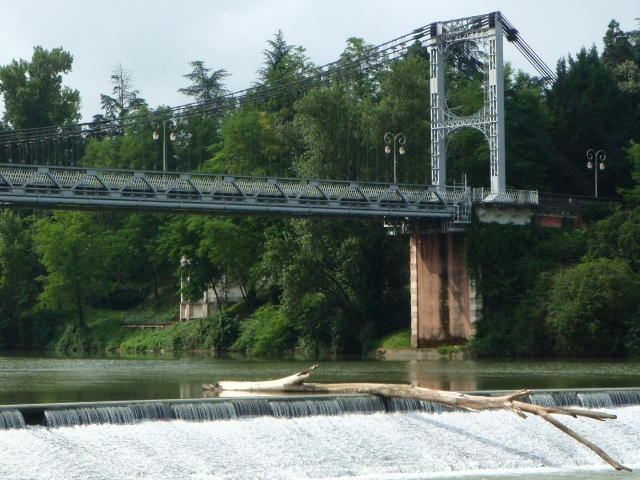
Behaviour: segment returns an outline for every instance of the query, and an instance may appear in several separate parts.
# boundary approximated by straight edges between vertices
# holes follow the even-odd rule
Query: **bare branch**
[[[601,421],[618,418],[611,414],[583,409],[534,405],[516,400],[531,393],[529,390],[522,390],[495,397],[478,395],[471,395],[455,392],[427,389],[411,385],[399,384],[354,383],[330,384],[312,384],[303,382],[318,365],[315,365],[296,374],[281,379],[259,382],[242,382],[224,381],[202,386],[204,390],[218,389],[240,391],[285,392],[344,394],[367,394],[387,398],[403,398],[430,402],[475,412],[488,409],[503,409],[525,419],[527,413],[540,417],[593,451],[617,470],[633,471],[614,460],[601,449],[551,416],[551,414],[569,415],[575,418],[583,417]]]

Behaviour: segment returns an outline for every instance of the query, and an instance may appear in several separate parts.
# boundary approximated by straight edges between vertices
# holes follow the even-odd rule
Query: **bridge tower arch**
[[[442,188],[446,187],[446,151],[448,137],[458,130],[465,128],[474,128],[481,131],[489,143],[490,155],[490,186],[492,195],[506,191],[505,162],[504,76],[503,69],[503,32],[500,12],[494,12],[486,15],[430,24],[430,38],[427,43],[430,59],[430,96],[431,144],[431,176],[432,184]],[[463,117],[457,115],[449,109],[446,100],[445,69],[447,56],[457,51],[469,56],[469,61],[481,66],[484,76],[484,100],[482,108],[472,115]],[[463,44],[471,44],[475,47],[466,53]]]

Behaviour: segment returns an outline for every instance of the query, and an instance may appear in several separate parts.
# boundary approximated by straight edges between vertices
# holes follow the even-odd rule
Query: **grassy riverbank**
[[[36,320],[44,316],[52,327],[39,345],[33,345],[34,349],[43,349],[60,352],[106,351],[135,352],[193,351],[214,350],[251,352],[263,355],[276,354],[298,349],[296,332],[282,320],[280,309],[270,304],[254,310],[249,309],[243,302],[223,312],[216,312],[207,318],[169,324],[175,319],[175,307],[160,304],[155,310],[138,308],[127,311],[116,311],[90,308],[87,313],[87,328],[79,328],[73,320],[73,312],[56,311],[40,312],[32,317]],[[403,329],[371,342],[364,353],[377,348],[410,348],[410,329]],[[166,328],[131,328],[126,325],[141,325],[146,323],[168,323]]]

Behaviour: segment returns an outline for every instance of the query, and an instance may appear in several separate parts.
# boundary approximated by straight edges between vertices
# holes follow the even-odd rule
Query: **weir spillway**
[[[382,398],[366,395],[288,395],[275,397],[253,396],[233,398],[217,398],[141,401],[88,402],[0,406],[0,429],[23,428],[27,425],[39,425],[53,428],[97,424],[111,424],[118,425],[133,424],[145,421],[158,421],[179,420],[195,422],[226,420],[235,420],[252,417],[298,418],[312,416],[335,416],[349,414],[397,413],[410,412],[438,413],[464,411],[434,403],[410,399]],[[525,402],[547,406],[597,408],[611,408],[640,405],[640,389],[623,389],[611,390],[591,389],[578,391],[560,390],[549,390],[537,391],[521,398]],[[475,392],[487,395],[499,395],[506,392]]]
[[[386,400],[365,396],[324,396],[307,396],[167,400],[152,402],[112,402],[84,404],[15,405],[0,407],[0,478],[270,478],[369,478],[373,479],[428,478],[459,473],[495,476],[497,472],[527,476],[542,469],[554,469],[565,473],[576,469],[607,470],[603,462],[591,452],[538,418],[521,419],[506,411],[485,411],[475,414],[411,400]],[[539,391],[525,399],[533,403],[598,408],[615,413],[619,419],[606,422],[562,417],[562,421],[602,447],[605,451],[631,467],[640,467],[640,389],[561,391]],[[636,472],[624,478],[635,478]]]

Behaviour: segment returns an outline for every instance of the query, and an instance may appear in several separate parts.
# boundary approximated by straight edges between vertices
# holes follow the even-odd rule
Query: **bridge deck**
[[[391,217],[434,218],[450,219],[459,216],[460,209],[471,206],[470,189],[461,187],[438,188],[434,186],[402,185],[338,181],[177,173],[164,173],[123,170],[0,164],[0,203],[45,208],[113,208],[160,212],[254,214],[295,215],[331,215],[387,218]]]

